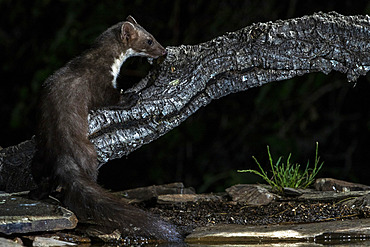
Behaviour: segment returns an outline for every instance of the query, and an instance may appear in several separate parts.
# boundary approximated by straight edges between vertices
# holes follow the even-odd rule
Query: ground
[[[249,206],[225,200],[219,201],[188,202],[169,205],[170,204],[157,205],[149,209],[152,213],[157,214],[179,226],[187,226],[190,228],[220,224],[262,225],[275,224],[308,223],[315,222],[356,219],[369,217],[370,213],[369,208],[350,207],[339,202],[331,202],[287,201],[277,201],[264,206]]]

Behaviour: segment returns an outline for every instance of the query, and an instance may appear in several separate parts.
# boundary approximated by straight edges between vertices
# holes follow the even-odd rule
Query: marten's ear
[[[126,18],[127,21],[133,24],[137,24],[136,20],[130,15]]]
[[[123,42],[127,42],[135,38],[137,34],[135,26],[130,22],[124,22],[121,27],[121,38]]]

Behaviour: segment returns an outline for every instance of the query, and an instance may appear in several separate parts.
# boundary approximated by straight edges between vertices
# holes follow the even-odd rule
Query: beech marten
[[[72,60],[53,74],[45,81],[40,100],[39,120],[36,140],[37,149],[32,166],[32,173],[37,184],[38,188],[30,192],[30,196],[35,199],[46,197],[60,185],[63,190],[62,203],[74,212],[80,220],[92,219],[100,225],[106,226],[110,229],[118,229],[121,233],[136,236],[159,239],[169,241],[179,241],[181,237],[175,226],[139,209],[120,201],[102,188],[96,183],[98,171],[97,154],[93,144],[88,140],[88,114],[91,109],[107,106],[120,105],[124,107],[127,102],[122,101],[116,82],[122,63],[130,56],[141,56],[151,58],[157,58],[166,54],[166,50],[157,42],[155,38],[137,23],[133,17],[129,16],[126,21],[117,24],[109,28],[98,37],[92,47],[81,55]]]

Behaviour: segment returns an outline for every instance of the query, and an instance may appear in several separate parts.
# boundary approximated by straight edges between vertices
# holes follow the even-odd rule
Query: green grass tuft
[[[291,155],[290,153],[285,164],[281,162],[282,158],[281,156],[274,165],[270,152],[268,145],[267,147],[267,151],[271,168],[272,175],[271,179],[267,174],[268,173],[264,171],[260,164],[254,156],[251,157],[255,160],[260,170],[261,171],[253,170],[238,170],[238,172],[246,172],[253,173],[263,178],[273,189],[279,193],[283,193],[284,187],[295,188],[295,189],[302,188],[306,188],[313,183],[317,174],[322,167],[324,162],[319,163],[320,157],[318,157],[318,142],[316,142],[316,148],[315,157],[314,168],[309,168],[309,160],[303,172],[301,171],[301,167],[299,163],[293,164],[290,162]]]

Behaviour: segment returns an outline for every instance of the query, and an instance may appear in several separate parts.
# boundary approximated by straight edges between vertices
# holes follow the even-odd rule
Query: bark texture
[[[158,138],[177,126],[200,108],[214,100],[232,93],[239,92],[271,82],[284,80],[308,73],[321,72],[327,74],[333,70],[346,74],[349,82],[355,82],[358,77],[367,73],[370,69],[370,16],[343,16],[334,12],[326,14],[320,13],[288,20],[253,24],[235,32],[231,32],[207,42],[191,46],[167,47],[168,55],[162,62],[157,64],[150,73],[135,86],[127,91],[139,93],[138,103],[128,110],[101,109],[91,112],[89,117],[90,131],[90,140],[95,144],[99,159],[102,164],[112,159],[119,158]],[[17,146],[0,150],[0,190],[14,191],[27,188],[12,188],[10,181],[21,178],[9,177],[11,167],[18,169],[22,166],[27,167],[33,155],[33,140]],[[23,183],[28,187],[30,183]]]

